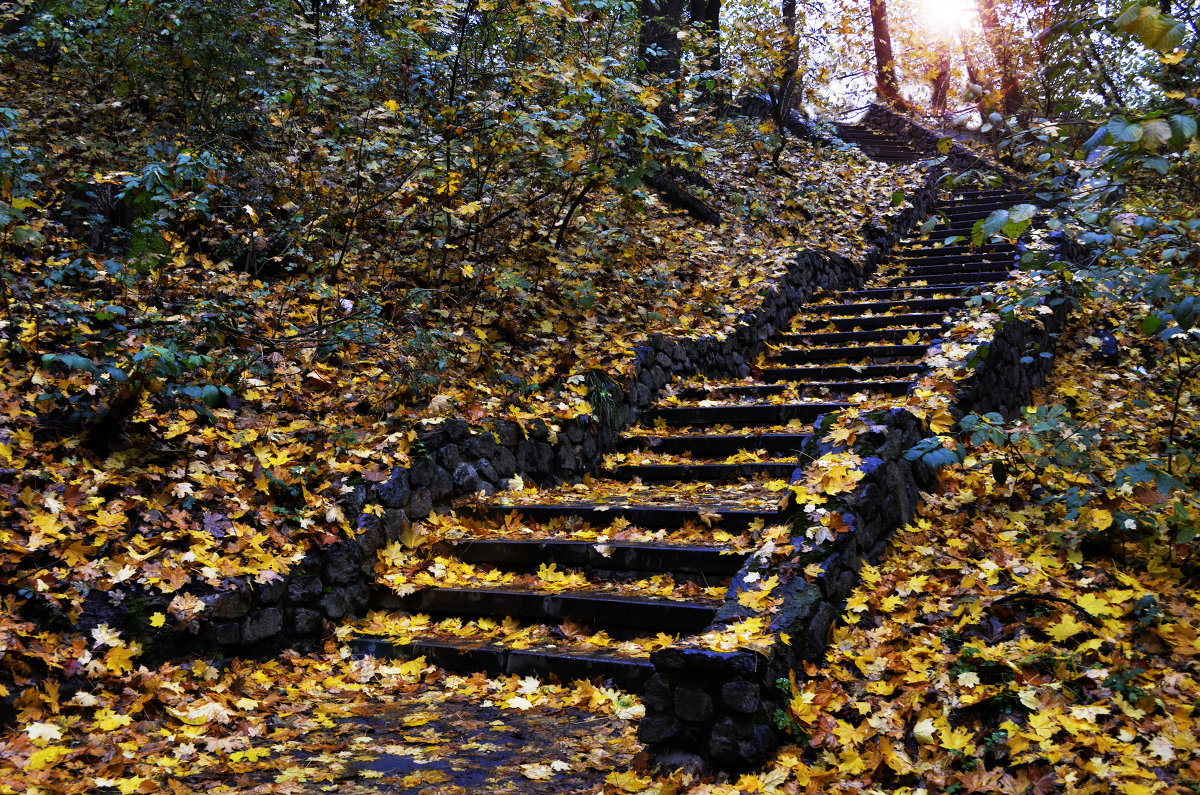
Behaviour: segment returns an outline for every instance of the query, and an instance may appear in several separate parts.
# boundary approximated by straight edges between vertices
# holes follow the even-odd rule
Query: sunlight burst
[[[931,29],[936,33],[950,36],[955,35],[961,30],[969,26],[973,20],[975,13],[974,3],[970,0],[920,0],[924,16]]]

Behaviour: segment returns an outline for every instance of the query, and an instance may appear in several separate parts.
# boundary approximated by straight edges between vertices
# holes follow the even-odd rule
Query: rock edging
[[[792,259],[786,272],[765,290],[759,307],[742,314],[730,335],[691,337],[653,336],[637,349],[633,372],[622,385],[607,375],[606,410],[555,422],[491,419],[474,426],[459,417],[427,421],[418,432],[417,451],[408,467],[396,468],[383,483],[357,486],[342,508],[355,530],[353,536],[312,550],[288,572],[264,583],[233,579],[223,588],[185,588],[204,605],[191,616],[188,627],[205,644],[228,653],[253,652],[286,643],[303,646],[320,638],[326,621],[336,622],[365,609],[378,550],[403,538],[412,523],[449,507],[454,499],[503,489],[515,474],[542,482],[573,481],[598,468],[604,454],[616,446],[621,431],[635,421],[673,376],[695,374],[713,377],[743,377],[750,374],[750,361],[763,350],[766,340],[789,323],[797,309],[821,290],[860,287],[901,237],[912,231],[935,203],[941,171],[933,169],[920,190],[875,233],[861,262],[825,251],[803,250]],[[162,637],[163,649],[177,645],[180,637]]]
[[[933,485],[934,474],[923,462],[907,460],[903,453],[925,437],[927,428],[920,411],[899,407],[852,415],[858,432],[852,444],[834,445],[821,439],[841,418],[831,414],[818,420],[799,461],[850,454],[861,476],[853,491],[824,499],[820,506],[796,511],[785,554],[753,555],[732,582],[716,622],[732,623],[757,616],[738,598],[755,584],[778,578],[772,594],[775,611],[757,614],[780,640],[767,650],[716,652],[699,649],[665,649],[650,656],[656,670],[643,695],[647,715],[639,725],[639,737],[657,758],[725,769],[747,769],[760,765],[785,735],[789,676],[805,662],[817,662],[823,657],[829,632],[848,595],[858,583],[862,565],[880,558],[892,533],[914,519],[921,489]],[[1065,322],[1069,305],[1063,290],[1051,290],[1038,305],[1046,310],[1018,314],[1000,323],[990,341],[981,343],[953,369],[966,372],[951,408],[959,417],[968,412],[1011,412],[1026,404],[1051,368],[1057,332]],[[1057,251],[1058,259],[1075,259],[1079,250],[1064,240]]]

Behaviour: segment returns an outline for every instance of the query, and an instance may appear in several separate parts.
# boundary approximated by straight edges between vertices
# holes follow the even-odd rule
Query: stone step
[[[589,567],[614,571],[635,572],[663,572],[713,575],[719,577],[731,576],[737,572],[747,556],[722,547],[612,542],[603,545],[596,542],[542,539],[506,538],[489,538],[455,542],[444,545],[443,551],[466,563],[487,565],[514,570],[533,570],[544,564],[552,563],[571,568]]]
[[[956,237],[966,240],[970,239],[973,233],[973,224],[967,223],[960,225],[949,226],[938,224],[927,231],[915,231],[906,238],[901,244],[903,247],[906,243],[933,240],[943,240]]]
[[[654,665],[647,659],[625,657],[615,654],[579,653],[549,649],[511,649],[498,644],[473,644],[467,640],[454,642],[426,640],[400,641],[383,638],[354,638],[349,644],[352,653],[387,660],[406,660],[424,657],[427,663],[455,672],[464,673],[482,672],[492,675],[532,676],[547,681],[555,677],[560,683],[569,683],[578,679],[611,681],[613,685],[634,692],[639,691],[654,673]]]
[[[1016,265],[1016,260],[1004,252],[996,255],[963,256],[959,255],[935,256],[919,258],[898,258],[892,267],[879,271],[877,276],[884,276],[902,267],[905,273],[934,274],[972,273],[977,271],[1008,270]]]
[[[779,368],[762,368],[761,379],[768,381],[820,381],[824,382],[860,378],[903,378],[920,374],[926,367],[920,364],[891,364],[881,365],[844,366],[840,365]]]
[[[873,159],[882,162],[892,164],[899,164],[915,162],[924,159],[929,156],[917,153],[906,155],[871,155],[870,153],[864,152]]]
[[[840,304],[816,305],[812,309],[828,311],[835,316],[846,316],[877,312],[887,312],[897,309],[911,310],[903,314],[927,313],[931,311],[959,308],[966,305],[970,298],[964,297],[898,299]]]
[[[915,382],[908,380],[888,381],[876,380],[845,380],[825,381],[804,379],[804,381],[793,382],[785,381],[814,394],[825,394],[849,396],[864,393],[882,393],[892,395],[906,395]]]
[[[702,515],[710,516],[709,522],[727,531],[743,530],[759,520],[769,524],[780,519],[779,510],[764,510],[742,509],[732,505],[711,504],[670,507],[637,504],[621,505],[579,502],[562,504],[492,505],[487,507],[486,513],[494,518],[502,518],[514,512],[534,522],[544,523],[555,519],[574,517],[593,525],[606,526],[619,519],[647,528],[676,528],[688,523],[702,522]]]
[[[788,364],[798,364],[822,361],[854,359],[909,359],[922,357],[927,349],[927,345],[917,344],[908,345],[897,344],[893,345],[866,345],[822,348],[816,347],[777,350],[771,359]]]
[[[744,383],[726,384],[713,383],[702,387],[690,387],[679,390],[675,395],[679,400],[716,400],[726,396],[736,399],[751,399],[775,396],[787,392],[787,385],[779,384],[748,384]]]
[[[808,403],[756,404],[735,404],[731,405],[666,407],[648,410],[643,416],[642,424],[649,425],[661,422],[674,427],[691,426],[732,425],[784,425],[795,419],[808,424],[821,415],[845,408],[845,403]]]
[[[908,269],[900,276],[891,277],[887,280],[889,284],[903,285],[915,282],[923,282],[929,285],[947,285],[968,283],[976,286],[994,284],[1008,279],[1010,273],[1005,270],[991,270],[969,271],[960,270],[948,273],[931,273]]]
[[[974,290],[980,286],[976,282],[961,281],[939,286],[911,287],[902,285],[890,287],[878,287],[838,293],[837,298],[872,299],[891,296],[897,298],[908,296],[919,298],[953,297],[957,293]],[[816,306],[825,306],[823,303]]]
[[[690,481],[725,482],[746,479],[788,479],[796,467],[795,462],[761,462],[737,464],[699,463],[677,464],[625,464],[612,470],[612,477],[619,479],[636,479],[646,482],[681,482]]]
[[[946,210],[940,211],[935,210],[934,215],[953,221],[974,221],[987,217],[997,210],[1010,210],[1015,204],[1007,202],[995,202],[951,208]]]
[[[868,331],[817,332],[803,333],[789,333],[777,335],[772,341],[780,344],[793,346],[808,345],[816,347],[833,346],[853,342],[871,343],[878,342],[897,342],[909,337],[912,333],[917,333],[921,339],[930,340],[941,335],[945,329],[940,324],[908,329],[898,328],[884,328]],[[935,316],[940,319],[942,315]]]
[[[991,256],[1006,252],[1011,256],[1015,255],[1017,248],[1015,244],[986,242],[982,245],[977,247],[967,243],[946,245],[940,244],[932,244],[927,241],[918,241],[905,244],[897,251],[897,256],[903,259],[923,259],[933,256]]]
[[[752,435],[736,434],[681,435],[628,437],[622,441],[621,448],[626,451],[648,450],[659,453],[679,455],[688,454],[696,457],[709,458],[727,457],[745,451],[763,450],[769,453],[792,455],[798,454],[809,434],[810,428],[804,432],[786,433],[768,433]]]
[[[861,317],[836,317],[825,319],[811,319],[797,318],[802,326],[817,326],[820,330],[832,324],[836,329],[850,331],[859,328],[866,330],[907,331],[897,327],[910,326],[921,326],[925,327],[942,324],[945,317],[945,312],[911,312],[888,315],[880,315]],[[795,332],[804,336],[804,331]]]
[[[717,608],[711,603],[658,599],[579,591],[549,593],[511,588],[427,588],[402,596],[382,586],[373,590],[370,603],[372,610],[395,610],[439,616],[491,617],[497,619],[512,618],[520,621],[555,624],[568,620],[601,628],[616,628],[692,634],[701,631],[713,622]]]
[[[1015,204],[1027,198],[1031,194],[1006,188],[997,189],[959,190],[950,191],[950,197],[939,201],[939,206],[950,204],[970,203],[991,200],[1013,200]]]
[[[857,145],[864,150],[877,155],[894,156],[903,156],[918,155],[922,153],[919,150],[905,145],[886,142],[868,141],[857,142]]]

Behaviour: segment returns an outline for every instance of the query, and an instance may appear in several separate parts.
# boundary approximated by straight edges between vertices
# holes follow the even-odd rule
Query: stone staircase
[[[865,124],[836,124],[835,127],[838,138],[845,142],[859,147],[865,154],[874,159],[890,163],[907,163],[938,156],[935,152],[925,151],[913,145],[911,141],[899,135]]]
[[[1017,249],[1011,244],[968,245],[972,225],[994,209],[1018,203],[1022,197],[1005,190],[958,191],[935,206],[936,223],[927,237],[908,238],[862,289],[823,293],[799,311],[789,329],[774,336],[748,379],[671,382],[606,460],[607,469],[583,483],[535,493],[501,493],[485,504],[440,519],[440,538],[429,555],[416,555],[383,574],[370,602],[377,616],[428,614],[425,631],[355,639],[356,652],[389,657],[425,656],[430,663],[452,670],[573,679],[599,677],[636,692],[655,673],[648,653],[692,641],[712,625],[734,574],[772,531],[790,519],[780,505],[804,442],[818,417],[851,404],[869,408],[873,396],[906,394],[920,376],[925,351],[946,333],[949,313],[964,307],[972,295],[1004,279],[1016,263]]]

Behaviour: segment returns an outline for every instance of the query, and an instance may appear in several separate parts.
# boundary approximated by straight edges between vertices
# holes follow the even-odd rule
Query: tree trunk
[[[1007,116],[1015,114],[1024,106],[1024,93],[1015,69],[1013,48],[1001,26],[995,6],[995,0],[982,0],[979,7],[980,19],[985,37],[996,61],[1000,72],[1001,111]]]
[[[948,93],[950,88],[951,68],[952,64],[950,50],[945,39],[938,38],[936,45],[937,65],[932,81],[932,92],[931,107],[935,113],[944,114],[947,108]]]
[[[681,28],[685,0],[641,0],[639,10],[641,25],[638,44],[639,76],[657,78],[659,83],[665,83],[666,95],[655,112],[668,130],[672,128],[681,88],[680,77],[682,46],[678,33]]]
[[[886,0],[870,0],[870,8],[876,64],[877,93],[880,98],[889,101],[895,101],[900,98],[894,60],[887,10]]]

